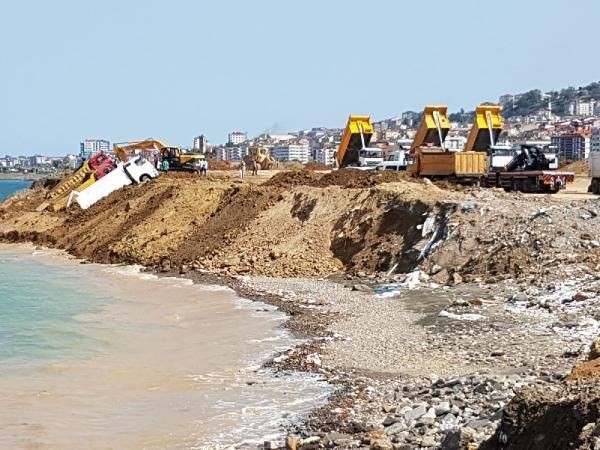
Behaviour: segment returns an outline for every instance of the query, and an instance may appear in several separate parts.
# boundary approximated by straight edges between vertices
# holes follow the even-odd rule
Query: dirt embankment
[[[65,249],[77,256],[100,262],[127,262],[162,268],[203,269],[225,273],[282,276],[322,276],[340,272],[392,274],[411,270],[418,265],[442,283],[456,280],[456,274],[469,278],[516,276],[551,277],[567,268],[575,273],[590,273],[600,261],[600,209],[594,201],[559,204],[549,196],[526,196],[485,189],[448,190],[422,181],[410,180],[404,173],[390,172],[372,173],[354,170],[341,170],[324,174],[305,170],[281,172],[270,178],[247,178],[242,182],[234,177],[214,175],[204,178],[182,174],[169,174],[149,183],[122,189],[85,211],[76,208],[57,213],[35,211],[50,186],[43,184],[0,205],[0,238],[6,241],[28,241]]]
[[[600,355],[592,349],[590,360],[582,363],[575,367],[572,372],[560,385],[528,388],[518,393],[505,409],[501,424],[494,436],[480,447],[483,450],[508,449],[522,450],[536,448],[542,448],[550,450],[558,450],[573,448],[594,450],[600,447]],[[592,346],[600,349],[600,341],[596,341]]]
[[[397,174],[367,174],[356,171],[341,171],[324,175],[308,171],[280,173],[263,184],[250,180],[242,183],[227,177],[211,177],[207,179],[177,174],[163,176],[153,182],[122,189],[87,210],[72,209],[67,212],[36,212],[35,208],[41,203],[46,191],[43,185],[28,193],[8,200],[0,208],[0,236],[7,241],[29,241],[65,249],[77,256],[100,262],[125,262],[164,267],[200,268],[225,272],[291,276],[319,276],[346,270],[375,272],[388,270],[402,258],[406,267],[416,264],[415,251],[408,257],[403,252],[425,240],[419,228],[428,214],[435,216],[444,209],[442,192],[437,188],[407,181]]]

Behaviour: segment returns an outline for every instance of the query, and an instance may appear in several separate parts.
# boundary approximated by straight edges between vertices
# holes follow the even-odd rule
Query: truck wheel
[[[593,179],[592,180],[592,185],[591,183],[592,188],[592,190],[591,188],[593,194],[598,195],[600,194],[600,180],[595,178]]]
[[[151,176],[148,174],[144,174],[140,176],[140,183],[142,183],[151,179]]]

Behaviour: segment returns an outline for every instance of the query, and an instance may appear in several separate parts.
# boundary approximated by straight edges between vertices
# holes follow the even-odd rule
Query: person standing
[[[258,162],[254,159],[253,158],[252,165],[252,174],[253,176],[257,176],[258,174],[259,166]]]
[[[161,169],[160,164],[160,159],[159,154],[158,152],[154,152],[154,165],[157,170],[159,170]]]
[[[240,162],[239,168],[240,172],[240,177],[243,179],[245,175],[246,168],[246,164],[244,160],[242,159]]]
[[[206,159],[204,159],[200,161],[200,176],[207,176],[208,163]]]
[[[170,167],[169,162],[167,158],[163,158],[162,163],[162,168],[163,172],[167,173],[169,171]]]

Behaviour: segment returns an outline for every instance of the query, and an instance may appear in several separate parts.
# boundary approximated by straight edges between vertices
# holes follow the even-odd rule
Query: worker
[[[158,152],[154,152],[154,165],[157,170],[160,170],[160,159],[159,154]]]
[[[259,167],[258,162],[255,160],[253,160],[252,165],[252,174],[253,176],[257,176],[258,175],[258,171]]]
[[[200,176],[205,175],[203,176],[207,176],[208,163],[205,159],[200,161]]]
[[[239,168],[240,172],[240,177],[243,179],[245,175],[246,168],[246,164],[244,160],[242,159],[240,162]]]
[[[166,173],[168,172],[170,167],[169,162],[167,158],[163,158],[162,163],[162,171]]]

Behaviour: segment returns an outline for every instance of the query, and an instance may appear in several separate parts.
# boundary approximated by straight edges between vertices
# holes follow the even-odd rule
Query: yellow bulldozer
[[[275,158],[270,155],[269,149],[264,147],[254,146],[249,148],[249,155],[244,158],[246,164],[250,165],[254,162],[258,162],[260,170],[270,170],[278,167],[278,162]]]

